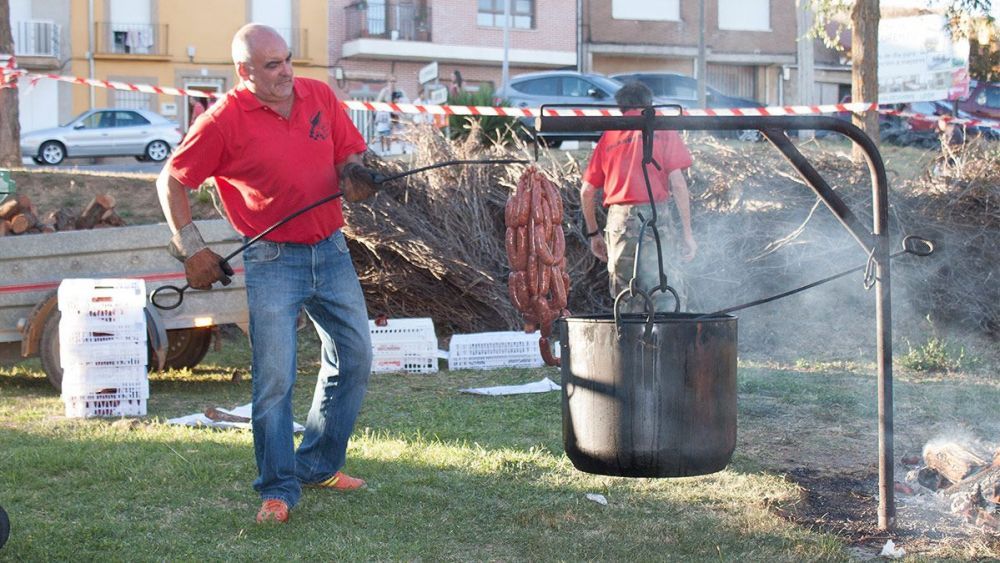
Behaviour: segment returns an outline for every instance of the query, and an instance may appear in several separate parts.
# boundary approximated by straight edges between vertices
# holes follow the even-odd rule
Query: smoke
[[[694,203],[693,226],[699,246],[698,258],[685,268],[691,295],[690,310],[711,312],[785,292],[853,268],[866,266],[868,255],[835,216],[770,145],[749,145],[739,152],[710,142],[691,146],[695,161],[690,180]],[[875,288],[867,289],[864,270],[791,296],[733,313],[740,318],[740,354],[746,358],[839,360],[874,362],[876,346]],[[930,282],[943,271],[958,278],[959,287],[970,286],[969,294],[978,294],[972,288],[987,281],[976,279],[976,272],[966,272],[969,250],[927,225],[912,194],[903,192],[912,185],[889,186],[891,252],[898,251],[904,235],[915,234],[937,239],[937,250],[932,257],[923,258],[907,254],[892,261],[891,270],[893,345],[897,355],[934,338],[989,350],[989,335],[964,320],[945,314],[948,297]],[[845,202],[865,229],[872,229],[872,189],[867,169],[836,153],[804,150],[830,185]]]

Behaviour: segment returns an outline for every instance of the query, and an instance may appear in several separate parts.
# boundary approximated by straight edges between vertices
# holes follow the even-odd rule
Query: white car
[[[148,110],[107,108],[87,110],[64,126],[22,133],[20,143],[22,154],[31,157],[37,164],[58,165],[66,158],[120,156],[134,156],[137,160],[162,162],[180,142],[183,136],[178,124]]]

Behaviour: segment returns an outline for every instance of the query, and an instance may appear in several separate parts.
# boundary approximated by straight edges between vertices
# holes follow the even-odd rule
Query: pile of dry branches
[[[345,206],[352,252],[371,312],[396,317],[433,317],[439,333],[470,332],[515,329],[523,323],[508,297],[507,278],[510,270],[504,246],[504,206],[526,165],[469,165],[438,168],[396,181],[367,202]],[[605,308],[607,285],[596,274],[603,269],[589,253],[575,221],[579,214],[579,166],[575,161],[552,162],[538,165],[559,187],[566,206],[567,268],[573,282],[569,309],[587,312]],[[406,165],[409,169],[454,160],[532,158],[527,146],[509,147],[479,142],[479,135],[471,134],[461,143],[449,143],[431,130],[419,130],[412,135],[415,159]],[[389,174],[403,170],[399,163],[380,161],[370,156],[368,164]]]
[[[366,203],[347,206],[349,239],[371,312],[397,317],[432,316],[440,334],[520,328],[522,321],[509,300],[506,281],[509,270],[503,244],[503,208],[525,165],[443,167],[398,181]],[[695,162],[689,173],[698,258],[686,267],[692,311],[710,312],[783,291],[865,263],[868,256],[773,148],[765,143],[728,145],[700,137],[688,140]],[[1000,310],[998,284],[1000,205],[1000,149],[971,145],[914,184],[891,185],[893,244],[909,233],[938,239],[939,254],[931,262],[907,256],[892,263],[900,289],[893,306],[911,299],[918,315],[950,307],[943,320],[996,331]],[[741,342],[764,350],[781,345],[803,348],[794,338],[811,338],[817,350],[825,346],[822,337],[833,319],[844,327],[840,335],[860,350],[873,347],[873,295],[864,290],[861,272],[840,281],[741,313]],[[586,165],[566,153],[544,153],[537,165],[557,184],[564,199],[568,270],[571,277],[570,310],[575,314],[610,312],[606,266],[594,260],[580,232],[579,193],[581,170]],[[867,229],[871,226],[871,184],[867,167],[851,162],[847,149],[835,153],[805,144],[801,149]],[[404,166],[412,168],[449,160],[533,158],[532,147],[520,145],[506,147],[477,141],[478,135],[469,135],[465,142],[451,143],[429,130],[413,133],[414,159]],[[401,171],[404,165],[369,157],[370,164],[388,172]],[[813,322],[819,328],[803,331],[796,320]]]
[[[946,147],[946,151],[919,181],[913,182],[905,192],[909,214],[907,219],[929,233],[936,240],[938,251],[924,275],[907,277],[908,282],[917,281],[926,287],[927,312],[942,322],[957,324],[987,333],[995,339],[1000,337],[1000,149],[997,142],[976,141],[957,147]]]

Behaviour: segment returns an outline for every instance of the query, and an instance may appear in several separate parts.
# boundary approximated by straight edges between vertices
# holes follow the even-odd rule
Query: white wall
[[[251,11],[251,21],[267,25],[277,29],[282,35],[287,43],[291,46],[291,42],[290,29],[293,27],[291,13],[291,0],[252,0]]]
[[[11,24],[17,22],[31,19],[31,4],[30,0],[10,0],[10,20]]]
[[[111,22],[121,24],[151,24],[150,4],[149,0],[110,0],[110,14]]]
[[[771,31],[769,14],[770,8],[770,0],[719,0],[718,9],[718,26],[720,30]]]
[[[43,79],[38,81],[33,88],[27,80],[20,81],[18,94],[19,106],[19,121],[22,132],[58,126],[58,82],[54,80]]]
[[[627,20],[668,21],[679,21],[680,17],[679,6],[679,0],[612,0],[612,19]]]

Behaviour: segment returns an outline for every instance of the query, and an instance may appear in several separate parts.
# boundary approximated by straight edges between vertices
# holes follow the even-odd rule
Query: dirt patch
[[[67,208],[79,213],[97,194],[109,194],[116,199],[116,213],[129,225],[157,223],[164,221],[155,186],[156,175],[144,174],[118,174],[82,172],[77,170],[21,170],[12,170],[12,177],[15,181],[17,192],[30,198],[41,215],[62,208]],[[219,217],[209,196],[191,193],[192,213],[196,219],[208,219]]]

